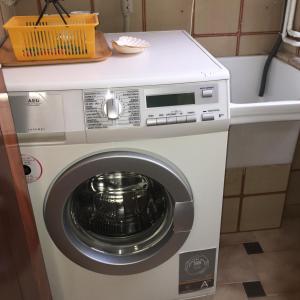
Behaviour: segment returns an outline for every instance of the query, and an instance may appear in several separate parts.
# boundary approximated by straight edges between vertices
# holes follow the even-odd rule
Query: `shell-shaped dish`
[[[122,36],[117,40],[112,42],[112,45],[114,49],[121,53],[128,54],[138,53],[144,51],[145,48],[150,47],[150,44],[146,41],[138,38],[127,36]]]

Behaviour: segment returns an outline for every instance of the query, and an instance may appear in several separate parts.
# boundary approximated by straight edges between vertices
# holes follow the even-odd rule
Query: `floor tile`
[[[284,219],[281,228],[277,229],[269,230],[258,231],[254,232],[256,239],[261,245],[265,252],[281,251],[295,249],[293,250],[300,249],[300,218],[295,218],[293,219]]]
[[[248,299],[243,288],[242,284],[227,284],[223,285],[219,285],[217,288],[217,292],[214,296],[210,296],[199,298],[193,299],[196,300],[246,300]]]
[[[248,281],[257,281],[258,279],[253,263],[249,256],[246,252],[242,244],[238,245],[222,247],[220,250],[219,258],[218,275],[218,280],[219,284],[223,284],[240,283]]]
[[[272,295],[276,294],[285,293],[300,292],[300,259],[299,250],[290,250],[292,251],[271,252],[267,253],[250,255],[249,257],[252,261],[255,267],[255,269],[267,295]]]
[[[220,241],[220,245],[221,247],[225,246],[236,245],[241,244],[247,242],[253,242],[257,241],[257,239],[253,232],[239,232],[235,233],[221,234]]]
[[[262,297],[266,296],[266,294],[262,285],[260,281],[255,281],[257,282],[244,282],[243,285],[245,291],[248,297],[249,298],[258,297]]]
[[[270,296],[263,297],[251,298],[251,300],[299,300],[300,298],[300,293],[295,293],[297,294],[286,294]]]
[[[264,252],[260,244],[261,243],[255,242],[246,242],[248,243],[243,243],[243,245],[248,255],[255,254],[263,253]]]

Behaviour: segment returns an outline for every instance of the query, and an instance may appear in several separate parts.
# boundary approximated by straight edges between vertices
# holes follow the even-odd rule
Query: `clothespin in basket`
[[[35,25],[38,26],[48,7],[51,2],[58,13],[65,24],[67,25],[67,23],[62,13],[64,13],[69,17],[70,17],[69,13],[66,10],[59,1],[60,0],[45,0],[45,4],[39,17]]]

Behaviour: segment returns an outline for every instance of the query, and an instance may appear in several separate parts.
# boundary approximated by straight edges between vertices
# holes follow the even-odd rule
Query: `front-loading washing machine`
[[[229,72],[211,56],[184,31],[164,32],[134,33],[151,42],[151,48],[139,55],[122,56],[116,55],[102,63],[8,69],[4,71],[11,106],[21,147],[23,161],[36,222],[54,300],[90,300],[95,299],[112,300],[123,299],[164,300],[187,299],[210,294],[215,292],[224,176],[229,118]],[[115,39],[116,35],[107,35],[108,40]]]

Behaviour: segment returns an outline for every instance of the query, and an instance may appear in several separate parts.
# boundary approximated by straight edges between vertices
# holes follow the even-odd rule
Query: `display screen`
[[[175,106],[184,105],[195,104],[195,94],[193,93],[183,93],[181,94],[176,94],[156,95],[146,96],[147,106],[147,108],[159,107],[170,106]]]

